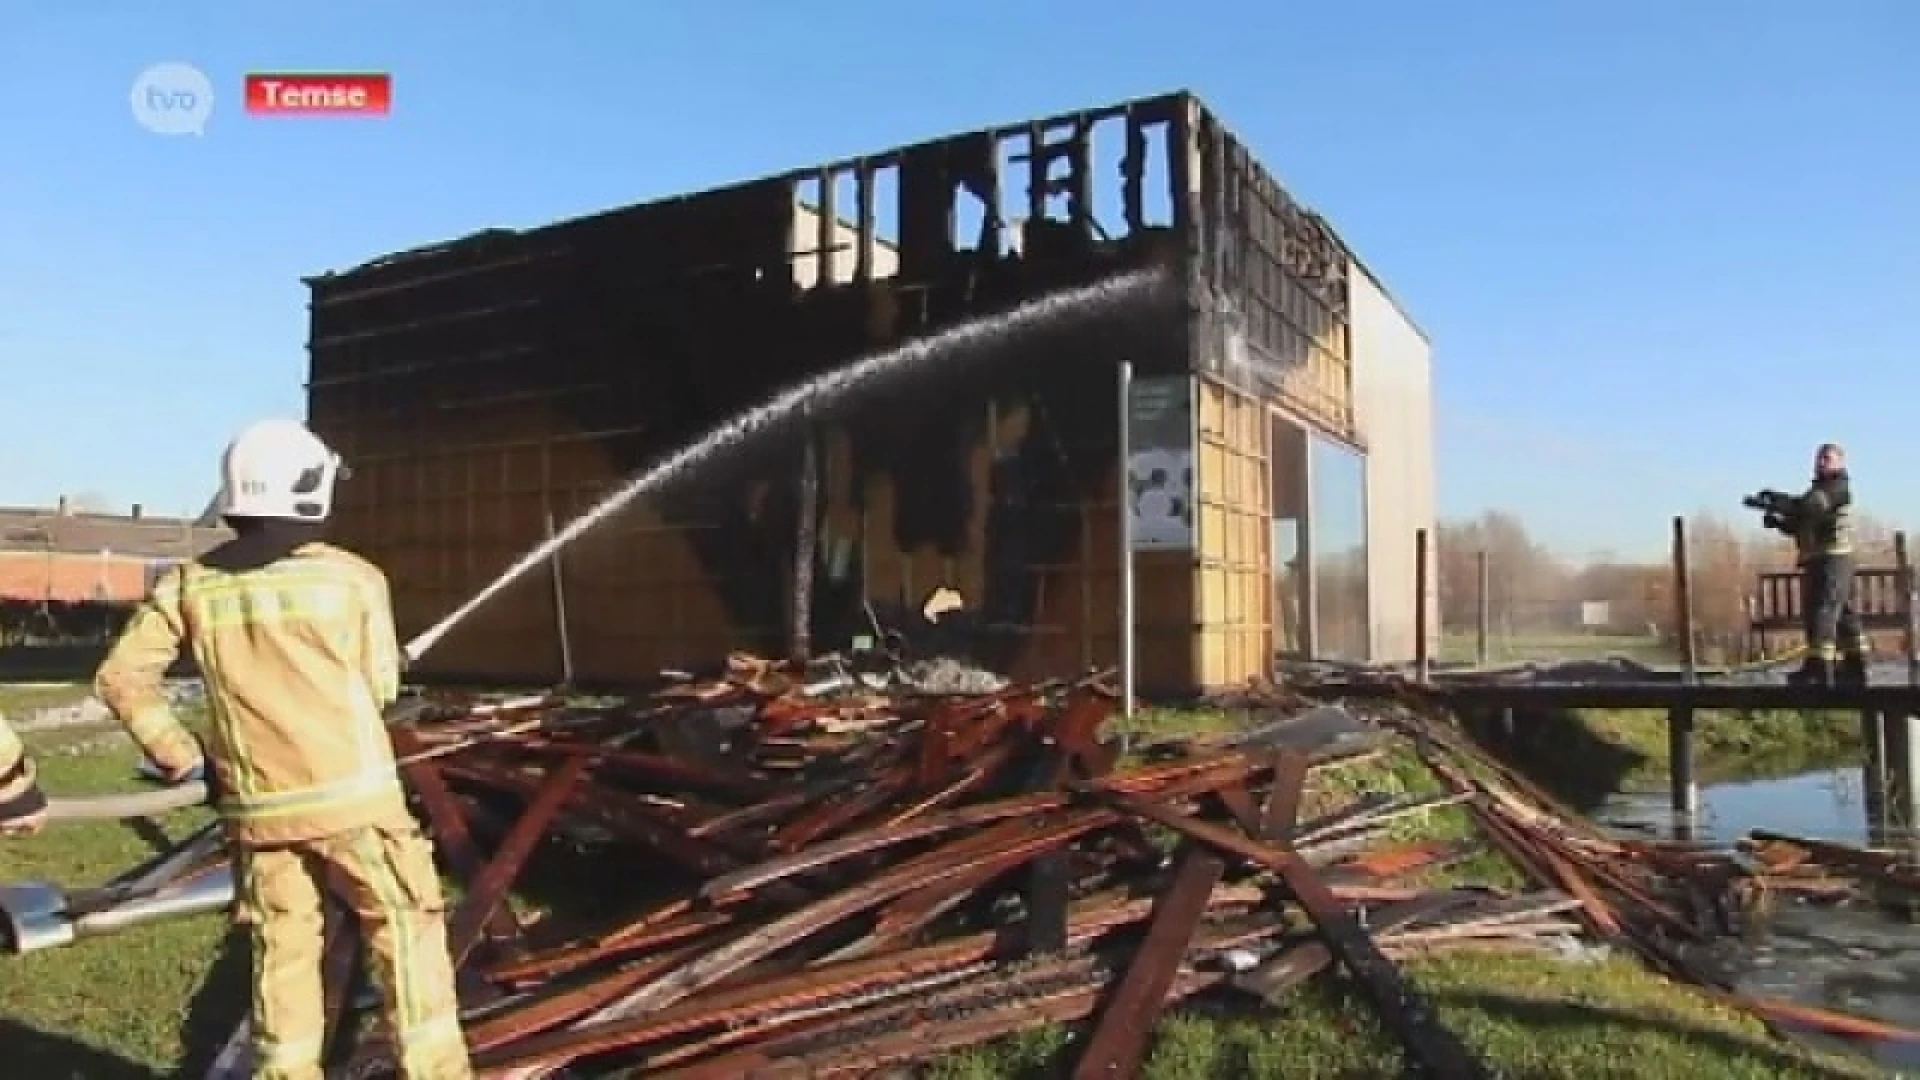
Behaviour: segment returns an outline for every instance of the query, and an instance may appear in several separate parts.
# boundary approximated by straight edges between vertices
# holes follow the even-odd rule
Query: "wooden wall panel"
[[[405,456],[372,457],[358,468],[358,492],[342,509],[355,534],[379,538],[366,550],[393,578],[404,637],[416,634],[464,601],[547,535],[549,511],[559,526],[586,511],[621,482],[600,445],[593,439],[552,438]],[[719,526],[665,522],[643,499],[574,543],[561,558],[576,674],[583,679],[628,680],[656,669],[708,663],[748,640],[784,640],[784,626],[737,626],[694,548],[701,531]],[[988,480],[999,443],[1025,434],[1021,409],[992,416],[988,436],[971,453],[967,467],[978,498],[968,528],[967,554],[951,559],[930,548],[897,552],[883,524],[894,519],[892,480],[872,473],[853,499],[851,450],[843,432],[824,433],[824,558],[834,544],[855,542],[873,600],[915,606],[934,587],[950,584],[973,604],[985,595]],[[1078,540],[1064,561],[1034,566],[1041,583],[1028,642],[1011,666],[1016,676],[1039,678],[1109,667],[1118,663],[1118,512],[1115,470],[1110,468],[1084,503],[1059,509],[1078,519]],[[421,666],[429,673],[558,671],[557,620],[551,567],[537,567],[450,633]],[[1136,555],[1139,686],[1176,694],[1198,686],[1195,559],[1189,552],[1146,552]],[[1212,446],[1204,472],[1221,474],[1226,498],[1202,507],[1206,532],[1225,537],[1229,567],[1260,558],[1265,549],[1229,511],[1260,486],[1246,478],[1254,465]],[[1236,632],[1252,618],[1237,600],[1214,621]]]
[[[1258,399],[1211,379],[1201,379],[1198,394],[1198,457],[1199,563],[1196,602],[1198,682],[1208,688],[1231,686],[1268,675],[1272,667],[1270,521],[1266,409]]]

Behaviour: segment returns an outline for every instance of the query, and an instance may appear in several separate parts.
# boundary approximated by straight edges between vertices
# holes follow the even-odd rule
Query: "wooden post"
[[[1676,608],[1676,632],[1679,638],[1680,656],[1684,681],[1690,684],[1697,680],[1695,629],[1685,518],[1677,516],[1672,519],[1672,553]]]
[[[1883,800],[1886,832],[1901,837],[1909,859],[1920,854],[1920,838],[1914,831],[1920,824],[1920,716],[1882,713],[1875,718],[1882,756]],[[1920,606],[1916,605],[1915,573],[1905,531],[1895,533],[1894,543],[1902,625],[1902,650],[1906,659],[1909,685],[1920,684]],[[1870,762],[1869,775],[1874,772]]]
[[[815,430],[809,416],[802,435],[799,475],[797,479],[797,512],[789,611],[789,655],[796,660],[805,660],[812,654],[811,633],[814,577],[817,560],[820,484]]]
[[[1864,755],[1862,782],[1869,846],[1884,847],[1898,839],[1889,823],[1891,803],[1897,796],[1895,780],[1895,763],[1892,752],[1890,714],[1875,710],[1861,710],[1859,715]]]
[[[556,547],[550,559],[550,576],[563,686],[572,686],[575,679],[573,644],[566,600],[566,587],[561,545]],[[547,535],[550,541],[556,534],[556,521],[552,511],[548,510],[546,516]]]
[[[1695,721],[1694,709],[1690,706],[1676,706],[1668,710],[1668,740],[1669,744],[1671,805],[1674,813],[1683,818],[1690,818],[1697,813],[1699,793],[1695,770],[1693,733]]]
[[[1118,566],[1120,610],[1117,627],[1121,717],[1130,718],[1135,714],[1137,682],[1137,570],[1134,553],[1134,526],[1128,491],[1128,473],[1133,443],[1131,402],[1134,389],[1134,372],[1131,360],[1121,360],[1117,372],[1117,401],[1116,508],[1118,515]],[[1045,166],[1036,166],[1036,178]],[[1196,542],[1196,551],[1205,550]],[[1197,514],[1194,519],[1197,530],[1199,522]]]
[[[1920,604],[1916,603],[1916,582],[1906,533],[1902,531],[1894,534],[1894,547],[1902,617],[1902,650],[1907,666],[1909,685],[1920,685]]]
[[[1698,792],[1694,764],[1694,711],[1690,705],[1669,709],[1668,728],[1671,804],[1675,815],[1689,820],[1698,810]],[[1696,684],[1698,677],[1695,644],[1695,631],[1685,518],[1677,516],[1672,519],[1673,566],[1676,603],[1676,623],[1680,646],[1683,682],[1688,685]]]
[[[1477,666],[1484,668],[1488,666],[1490,658],[1490,585],[1489,560],[1487,550],[1482,549],[1477,554],[1477,637],[1476,646]]]
[[[1431,662],[1429,640],[1429,614],[1428,593],[1429,589],[1430,539],[1428,530],[1423,528],[1416,531],[1415,544],[1416,565],[1415,570],[1415,654],[1416,678],[1423,683],[1429,680],[1431,673]]]

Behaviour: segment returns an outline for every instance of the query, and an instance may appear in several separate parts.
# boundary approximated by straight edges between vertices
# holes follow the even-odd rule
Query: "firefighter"
[[[430,847],[408,810],[382,712],[398,695],[401,659],[384,575],[368,562],[321,540],[342,461],[298,421],[267,419],[242,431],[225,451],[220,509],[236,535],[232,540],[165,574],[131,619],[96,675],[96,691],[170,782],[189,779],[203,763],[237,861],[235,921],[247,929],[253,948],[252,1021],[258,1080],[321,1080],[325,1021],[322,986],[323,888],[355,914],[381,986],[400,1076],[417,1080],[464,1080],[471,1075],[443,922],[444,902]],[[204,745],[175,719],[162,692],[163,675],[183,647],[191,650],[206,682],[211,729]]]
[[[1853,503],[1844,449],[1829,442],[1816,451],[1812,483],[1804,493],[1789,500],[1781,517],[1794,540],[1801,577],[1801,607],[1807,651],[1802,667],[1789,675],[1789,682],[1814,685],[1863,684],[1867,681],[1866,641],[1851,598],[1855,566]]]
[[[38,784],[34,763],[12,728],[0,717],[0,836],[33,834],[44,823],[47,801]]]

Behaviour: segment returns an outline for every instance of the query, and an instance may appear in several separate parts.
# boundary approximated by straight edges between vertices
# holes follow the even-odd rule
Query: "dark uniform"
[[[1817,475],[1806,492],[1795,498],[1787,519],[1795,544],[1802,582],[1801,608],[1808,653],[1805,662],[1789,679],[1799,683],[1865,682],[1867,672],[1865,638],[1851,598],[1855,566],[1854,529],[1849,475],[1843,467]]]

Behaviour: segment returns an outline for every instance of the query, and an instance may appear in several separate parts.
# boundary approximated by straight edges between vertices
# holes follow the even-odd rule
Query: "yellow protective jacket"
[[[46,802],[38,787],[35,766],[15,732],[4,720],[0,718],[0,824],[12,819],[27,817],[45,808]]]
[[[259,846],[295,843],[406,816],[408,812],[382,710],[398,696],[400,658],[385,575],[375,565],[334,546],[311,541],[256,569],[223,571],[192,561],[166,573],[133,616],[96,675],[96,692],[153,760],[170,772],[189,769],[200,761],[199,745],[176,718],[162,689],[163,675],[183,646],[190,648],[206,684],[211,721],[207,754],[223,795],[218,807],[236,843]]]
[[[6,722],[4,717],[0,717],[0,777],[18,768],[19,762],[25,758],[25,750],[15,731]]]

